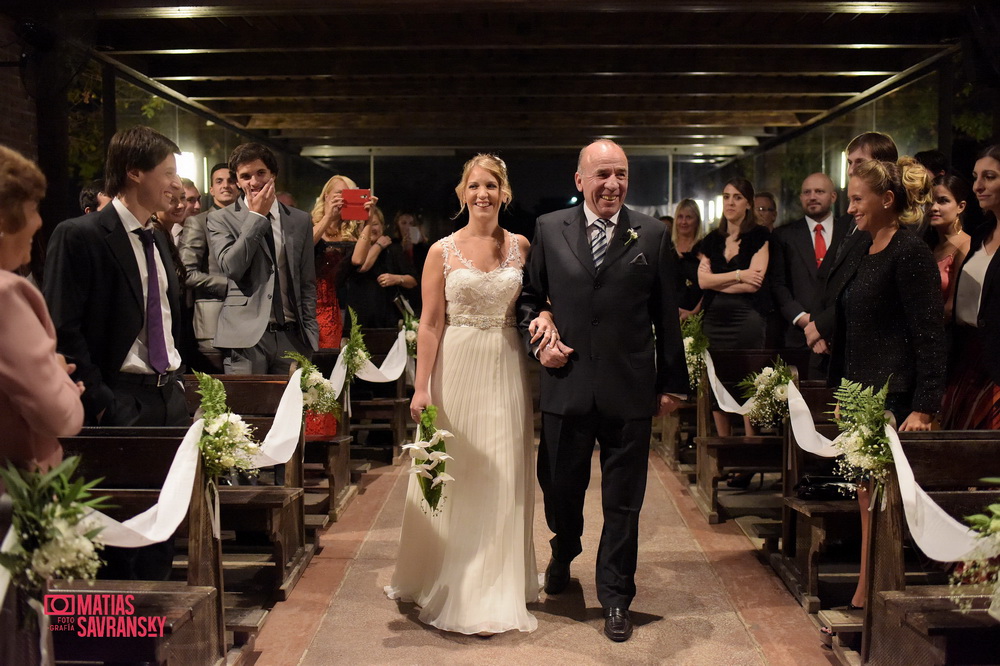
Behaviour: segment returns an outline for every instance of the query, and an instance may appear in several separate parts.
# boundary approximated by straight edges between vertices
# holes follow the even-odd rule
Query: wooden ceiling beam
[[[447,76],[472,76],[481,80],[484,87],[489,83],[484,77],[497,76],[578,74],[607,75],[652,73],[656,75],[701,76],[716,74],[739,75],[812,73],[817,76],[874,73],[889,76],[925,59],[936,51],[925,49],[892,49],[872,53],[865,50],[809,50],[786,52],[780,49],[747,51],[688,51],[661,57],[644,49],[624,46],[596,54],[588,48],[549,51],[526,48],[510,48],[491,51],[424,52],[408,54],[380,52],[257,54],[249,51],[237,57],[213,54],[157,55],[117,58],[154,78],[177,80],[181,77],[212,78],[250,74],[257,76],[319,76],[347,72],[363,75],[373,80],[402,75],[424,77]]]
[[[569,114],[561,112],[517,113],[471,113],[445,112],[414,114],[403,111],[378,114],[356,113],[297,113],[255,114],[250,117],[246,128],[255,130],[329,128],[352,129],[363,131],[375,129],[404,129],[423,128],[446,132],[450,127],[467,125],[476,128],[481,132],[496,128],[512,129],[569,127],[611,132],[620,127],[635,126],[648,128],[669,127],[709,127],[745,124],[780,127],[796,127],[801,124],[795,114],[786,112],[729,110],[729,111],[655,113],[588,112]]]

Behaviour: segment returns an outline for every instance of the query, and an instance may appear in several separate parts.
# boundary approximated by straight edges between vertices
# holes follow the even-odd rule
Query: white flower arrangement
[[[634,228],[626,228],[624,236],[624,243],[626,247],[631,243],[635,241],[640,237]]]
[[[338,419],[341,414],[341,405],[338,399],[337,390],[331,380],[325,377],[312,362],[302,355],[295,352],[287,352],[284,358],[294,360],[302,371],[300,382],[300,387],[303,394],[303,404],[305,409],[315,414],[334,414]]]
[[[699,312],[686,318],[681,324],[685,359],[688,372],[689,382],[692,392],[700,395],[704,389],[701,381],[705,367],[704,353],[709,347],[708,340],[702,329],[702,321],[703,313]]]
[[[780,424],[788,414],[788,383],[792,381],[792,375],[790,369],[779,356],[775,361],[773,366],[764,367],[759,373],[752,373],[738,385],[744,390],[744,397],[753,399],[753,405],[747,416],[751,423],[759,427],[774,427]]]
[[[11,464],[0,472],[13,504],[12,528],[16,537],[14,545],[7,551],[0,554],[0,564],[9,570],[16,586],[26,591],[29,596],[39,600],[49,579],[94,580],[101,563],[99,552],[103,547],[98,536],[102,528],[87,517],[92,510],[105,508],[107,497],[93,497],[89,492],[98,481],[86,483],[81,479],[69,481],[81,459],[74,455],[48,472],[20,470]]]
[[[888,381],[878,393],[871,388],[844,379],[835,393],[837,408],[834,413],[841,435],[833,441],[843,454],[837,463],[837,471],[849,481],[856,482],[870,479],[878,483],[884,479],[893,460],[885,430],[888,420],[885,414],[885,401],[888,390]]]
[[[990,614],[1000,620],[1000,560],[1000,503],[988,505],[986,512],[965,517],[965,521],[970,524],[971,529],[979,533],[979,543],[976,549],[964,559],[951,575],[950,583],[953,588],[964,585],[984,584],[992,587],[993,603],[990,608]],[[983,479],[983,481],[992,485],[1000,484],[1000,479]],[[963,609],[968,610],[972,602],[962,603]]]
[[[354,309],[349,306],[348,310],[351,323],[350,331],[347,343],[342,348],[340,353],[344,357],[346,370],[345,385],[351,384],[364,362],[370,360],[371,356],[365,344],[361,326],[357,323],[357,315]]]
[[[416,475],[425,501],[433,512],[438,512],[445,484],[456,480],[445,471],[447,462],[454,459],[446,452],[445,439],[453,437],[452,433],[443,429],[437,429],[434,424],[438,409],[433,405],[429,405],[422,411],[417,433],[417,441],[403,446],[404,450],[408,451],[412,461],[409,473]]]
[[[402,324],[405,331],[404,336],[406,343],[408,356],[412,358],[416,358],[417,342],[419,326],[419,319],[407,312],[404,312],[404,318]]]
[[[230,411],[227,406],[225,388],[221,381],[207,374],[196,372],[199,383],[198,391],[202,396],[201,408],[203,413],[204,429],[199,444],[207,476],[214,477],[222,475],[234,469],[253,476],[259,471],[253,467],[253,461],[260,450],[260,446],[253,438],[253,428],[243,421],[242,417]]]

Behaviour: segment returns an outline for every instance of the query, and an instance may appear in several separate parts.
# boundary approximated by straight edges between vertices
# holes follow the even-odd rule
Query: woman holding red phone
[[[385,234],[384,217],[378,206],[369,206],[369,220],[365,222],[355,246],[351,261],[353,265],[346,278],[343,290],[343,305],[352,307],[357,312],[359,324],[365,327],[394,328],[402,316],[393,302],[398,295],[403,295],[411,302],[415,302],[417,281],[412,263],[403,253],[399,244],[393,243],[390,237]]]

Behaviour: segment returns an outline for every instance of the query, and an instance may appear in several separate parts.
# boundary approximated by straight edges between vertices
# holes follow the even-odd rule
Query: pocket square
[[[640,265],[644,266],[649,264],[648,263],[644,254],[644,253],[640,252],[628,265]]]

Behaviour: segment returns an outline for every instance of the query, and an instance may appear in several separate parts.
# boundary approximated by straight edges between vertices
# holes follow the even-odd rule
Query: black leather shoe
[[[633,627],[628,610],[620,608],[609,608],[604,610],[605,621],[604,630],[605,635],[611,640],[617,642],[623,642],[628,640],[631,636],[633,631]]]
[[[554,595],[563,592],[569,584],[570,578],[570,565],[556,560],[552,559],[548,565],[545,574],[545,583],[544,590],[546,594]]]

